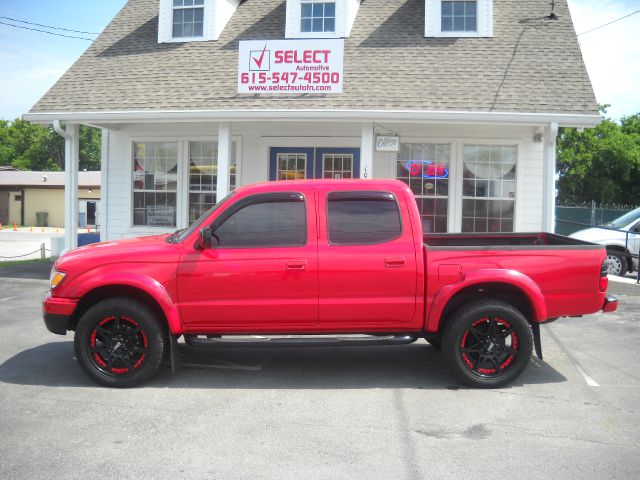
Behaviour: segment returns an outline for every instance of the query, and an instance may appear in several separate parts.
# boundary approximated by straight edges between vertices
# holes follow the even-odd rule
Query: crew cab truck
[[[617,298],[606,294],[605,247],[547,233],[469,235],[461,234],[423,235],[420,214],[410,188],[396,180],[323,180],[270,182],[238,188],[188,228],[171,234],[104,242],[72,250],[58,259],[51,272],[51,288],[42,301],[46,328],[58,334],[75,331],[74,347],[79,364],[91,378],[107,386],[130,387],[152,378],[165,355],[175,368],[179,363],[177,340],[181,335],[192,346],[210,348],[225,346],[406,344],[422,338],[442,350],[450,367],[463,383],[477,387],[498,387],[513,381],[527,366],[534,346],[541,357],[539,325],[556,318],[616,310]]]

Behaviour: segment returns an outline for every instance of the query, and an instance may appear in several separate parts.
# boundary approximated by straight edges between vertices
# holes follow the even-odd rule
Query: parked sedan
[[[581,230],[570,235],[570,237],[607,246],[607,272],[611,275],[623,276],[628,272],[632,272],[638,268],[638,259],[631,257],[631,253],[637,255],[640,249],[640,207],[599,227],[595,227]]]

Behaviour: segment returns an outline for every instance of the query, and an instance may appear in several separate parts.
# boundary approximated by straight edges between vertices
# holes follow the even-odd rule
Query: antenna
[[[555,13],[555,0],[551,0],[551,4],[550,2],[551,7],[551,11],[550,15],[546,17],[547,19],[552,20],[558,20],[558,16]]]

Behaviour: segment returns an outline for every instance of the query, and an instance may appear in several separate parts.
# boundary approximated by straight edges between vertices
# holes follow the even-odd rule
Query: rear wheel
[[[452,316],[443,333],[443,351],[447,362],[462,382],[472,387],[489,388],[503,386],[512,382],[525,370],[532,353],[533,337],[530,325],[521,313],[511,305],[497,300],[478,300],[459,308]]]
[[[158,371],[165,348],[165,340],[162,327],[153,312],[145,305],[133,299],[121,297],[105,300],[90,308],[79,320],[74,339],[74,344],[76,356],[82,368],[92,379],[101,384],[112,387],[130,387],[138,385],[150,379]]]
[[[627,266],[626,255],[622,252],[608,250],[606,258],[607,275],[624,276],[627,272]]]

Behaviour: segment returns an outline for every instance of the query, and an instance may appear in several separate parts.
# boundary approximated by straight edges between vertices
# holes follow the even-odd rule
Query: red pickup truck
[[[88,375],[101,384],[117,387],[136,386],[152,377],[165,356],[174,368],[179,365],[177,339],[181,336],[192,346],[214,348],[225,346],[406,344],[423,338],[442,351],[453,370],[466,385],[495,388],[511,382],[526,369],[534,347],[541,357],[539,325],[563,316],[575,316],[617,309],[617,298],[606,294],[605,247],[547,233],[479,234],[423,234],[415,198],[405,184],[394,180],[270,182],[238,188],[188,228],[170,234],[99,243],[68,252],[56,261],[51,273],[51,288],[43,300],[44,322],[51,332],[63,335],[74,329],[76,358]]]

